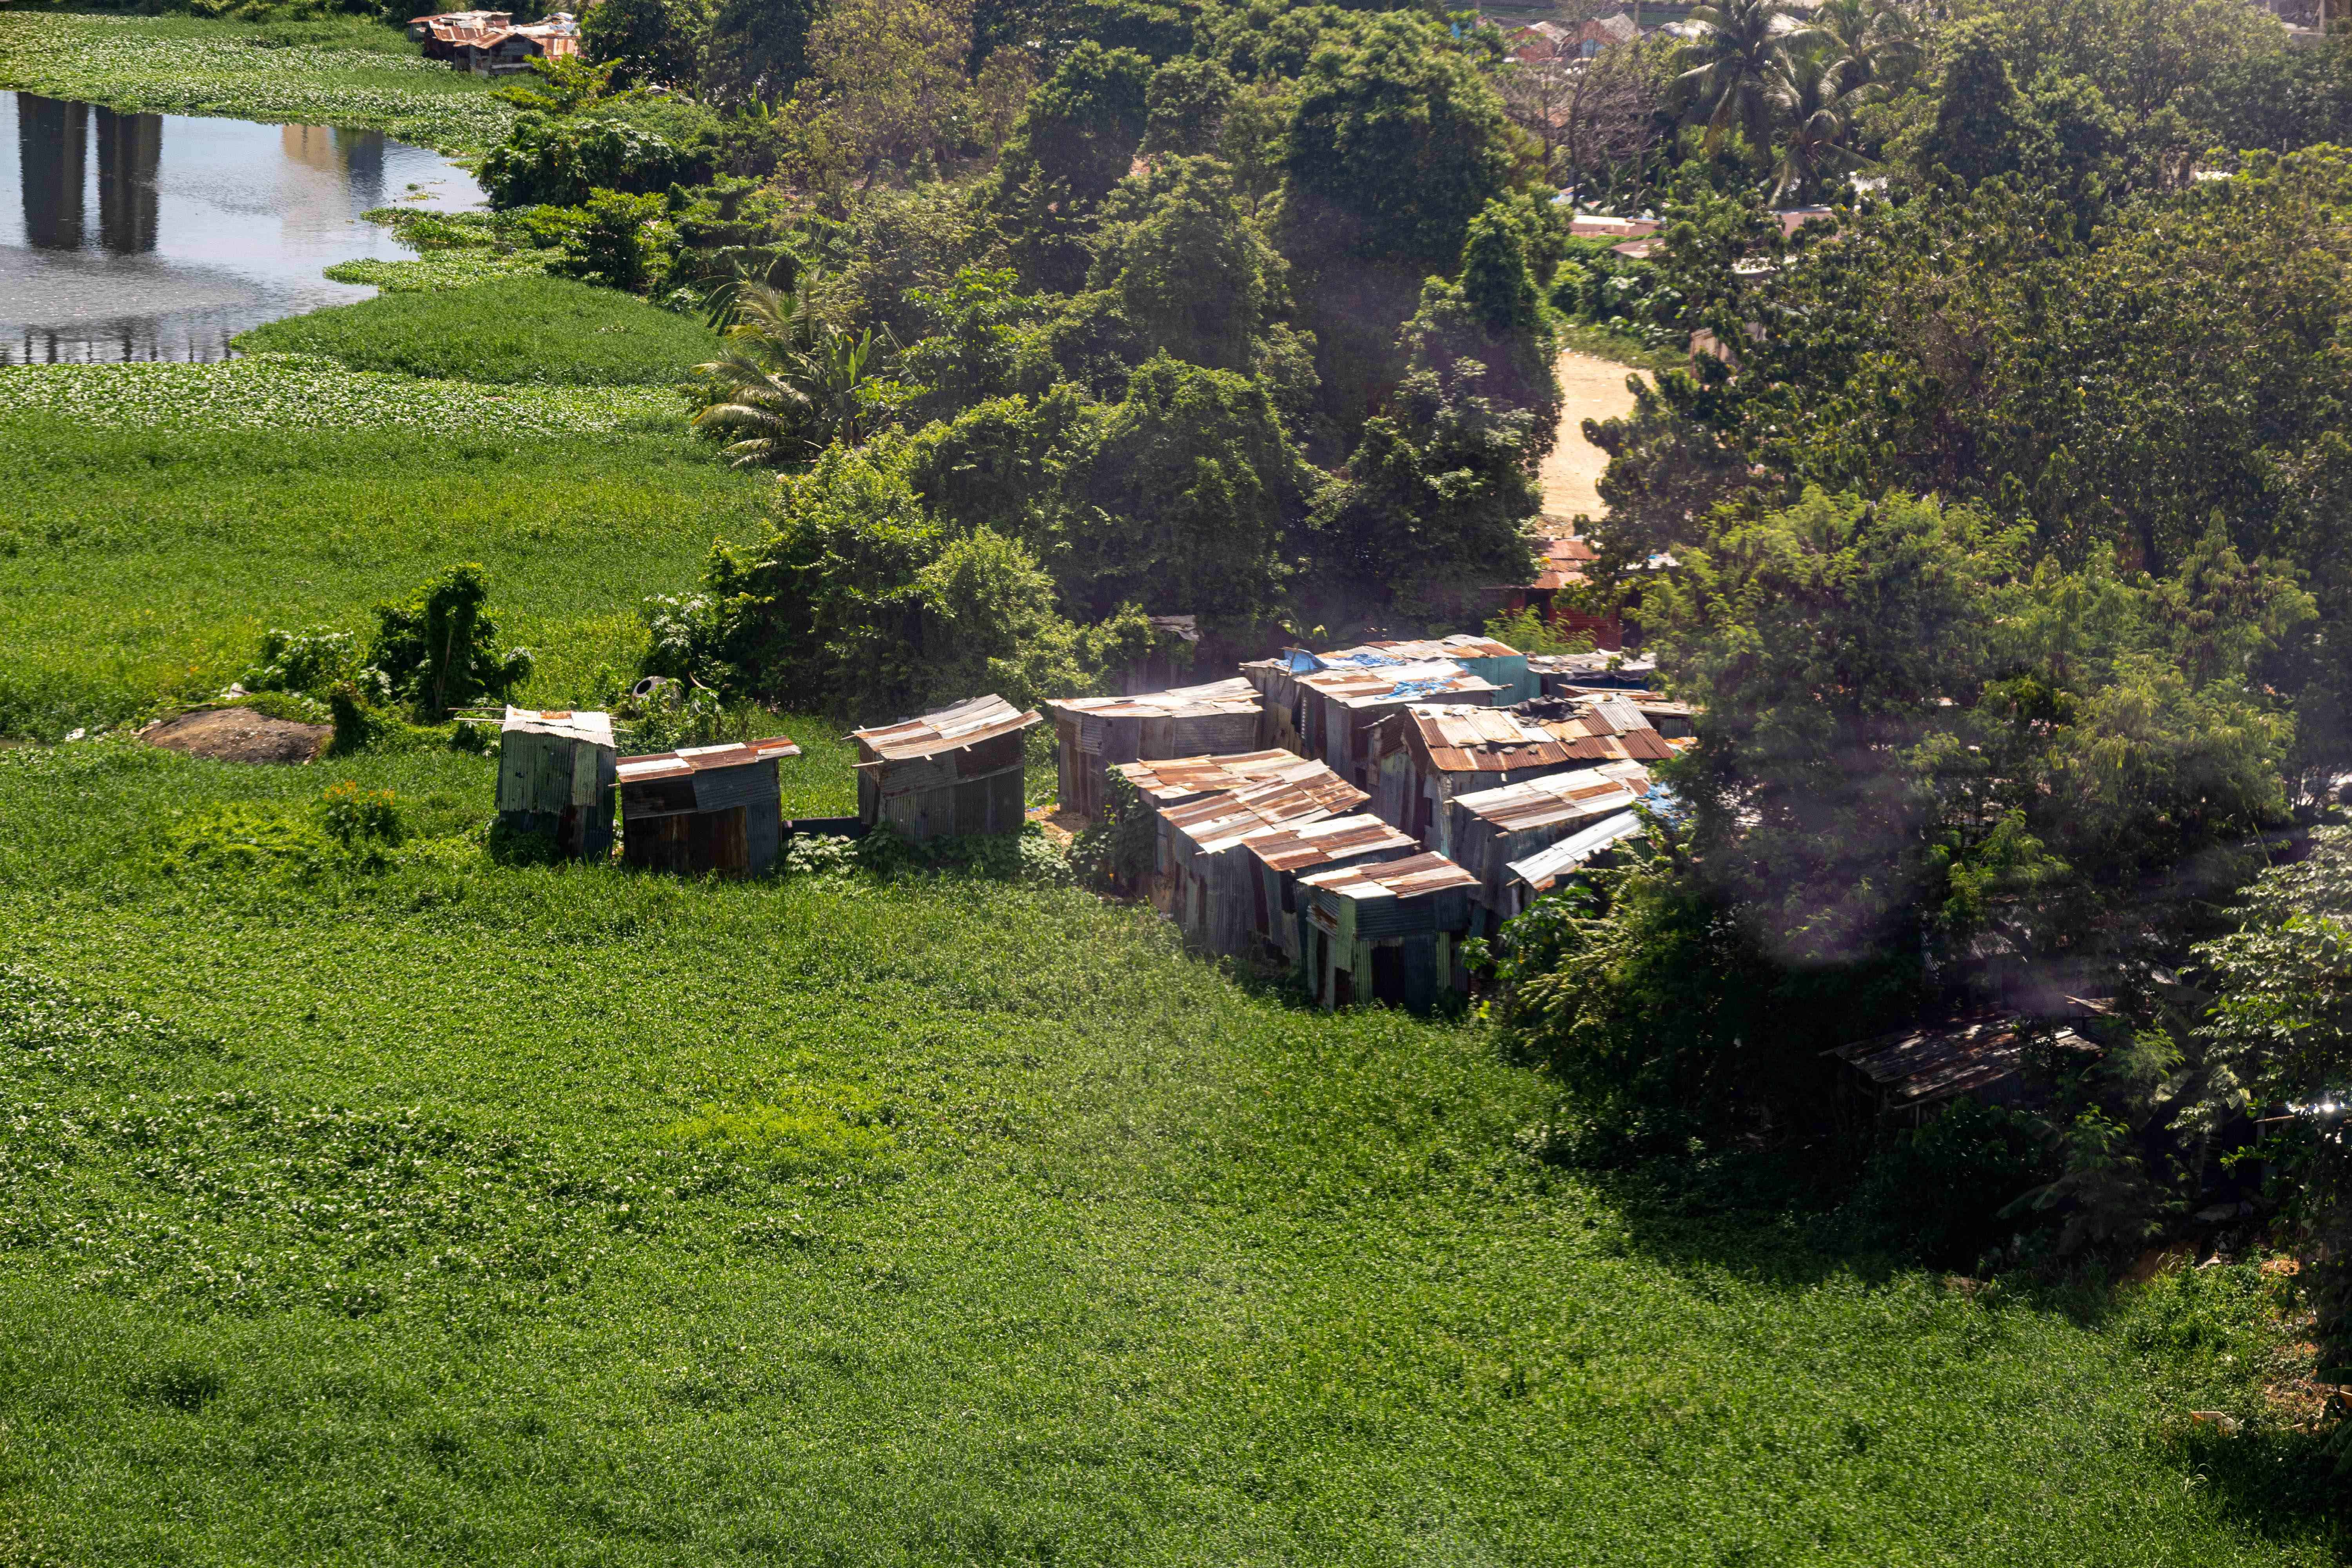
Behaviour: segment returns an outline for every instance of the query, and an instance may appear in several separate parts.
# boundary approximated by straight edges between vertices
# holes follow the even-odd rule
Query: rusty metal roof
[[[1618,764],[1612,767],[1585,769],[1553,774],[1495,789],[1457,795],[1452,803],[1505,833],[1516,833],[1544,826],[1570,823],[1623,811],[1648,792],[1650,779],[1637,764]]]
[[[1287,823],[1308,822],[1354,809],[1370,797],[1317,762],[1276,778],[1170,806],[1161,813],[1162,821],[1204,853],[1218,853],[1255,834],[1265,832]]]
[[[1284,776],[1295,768],[1305,773],[1324,766],[1286,750],[1275,749],[1259,752],[1177,759],[1153,759],[1114,765],[1114,770],[1129,780],[1145,798],[1162,805],[1204,795],[1242,788]]]
[[[1979,1016],[1947,1023],[1909,1028],[1839,1047],[1822,1054],[1845,1060],[1887,1093],[1891,1105],[1897,1108],[1925,1105],[1982,1087],[2018,1070],[2034,1027],[2026,1021],[2011,1016]],[[2060,1046],[2084,1044],[2072,1029],[2057,1027],[2052,1037]]]
[[[1301,876],[1299,885],[1357,900],[1382,897],[1412,898],[1454,889],[1477,887],[1479,879],[1443,855],[1430,852],[1402,859],[1328,869]]]
[[[923,758],[966,747],[1009,733],[1018,733],[1045,721],[1035,710],[1018,712],[1000,697],[992,694],[889,726],[854,731],[851,736],[884,761],[900,761]]]
[[[625,784],[664,778],[688,776],[696,773],[738,767],[801,754],[801,748],[787,736],[781,735],[749,742],[695,747],[622,758],[616,763],[617,778]]]
[[[1399,740],[1415,739],[1433,767],[1442,772],[1501,772],[1560,763],[1572,760],[1572,753],[1548,731],[1509,710],[1471,705],[1416,704],[1386,721]]]
[[[1538,719],[1533,721],[1563,747],[1565,756],[1571,760],[1655,762],[1674,755],[1674,749],[1633,704],[1623,702],[1618,694],[1600,693],[1583,699],[1576,711],[1562,719]]]
[[[1303,871],[1347,858],[1386,850],[1411,849],[1419,842],[1374,815],[1353,815],[1288,826],[1245,840],[1248,850],[1277,872]]]
[[[1255,714],[1260,710],[1260,692],[1245,679],[1238,676],[1223,681],[1160,692],[1129,696],[1064,699],[1047,702],[1044,706],[1058,717],[1064,713],[1083,714],[1108,720],[1193,717],[1224,714]]]
[[[1503,689],[1446,659],[1360,668],[1335,668],[1299,675],[1297,681],[1327,696],[1349,709],[1414,701],[1429,701],[1497,691]]]
[[[1564,676],[1612,674],[1630,676],[1654,671],[1655,660],[1643,658],[1633,658],[1601,650],[1580,653],[1529,656],[1530,668],[1541,673]]]
[[[532,710],[506,706],[501,727],[502,731],[515,731],[550,735],[612,748],[614,744],[609,713],[592,710]]]

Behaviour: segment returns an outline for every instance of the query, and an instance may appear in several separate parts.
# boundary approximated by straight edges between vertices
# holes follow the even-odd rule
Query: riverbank
[[[254,23],[106,15],[0,13],[0,88],[94,103],[121,111],[235,117],[268,122],[366,129],[454,155],[480,153],[502,137],[513,110],[489,96],[489,82],[422,58],[398,28],[357,17]]]

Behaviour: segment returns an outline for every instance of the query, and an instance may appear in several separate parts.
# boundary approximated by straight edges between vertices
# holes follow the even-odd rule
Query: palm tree
[[[709,384],[709,398],[691,421],[698,428],[732,437],[721,450],[736,466],[784,466],[818,453],[837,440],[854,446],[865,439],[872,394],[885,356],[871,331],[853,336],[826,321],[814,304],[814,279],[806,275],[790,294],[765,283],[742,278],[731,284],[713,314],[726,320],[727,353],[695,369]]]
[[[1720,0],[1696,8],[1680,29],[1685,41],[1677,54],[1682,68],[1674,84],[1676,100],[1708,111],[1706,149],[1714,152],[1727,129],[1737,122],[1753,146],[1769,146],[1769,104],[1767,83],[1769,71],[1790,47],[1809,42],[1812,35],[1770,0]]]
[[[1843,91],[1849,94],[1866,85],[1881,83],[1907,70],[1920,58],[1921,47],[1910,18],[1892,0],[1824,0],[1811,18],[1811,26]]]
[[[1827,50],[1812,49],[1785,54],[1769,68],[1766,95],[1777,119],[1787,127],[1773,169],[1771,200],[1777,205],[1792,196],[1811,195],[1827,177],[1868,166],[1868,160],[1845,143],[1847,103],[1854,94],[1844,89],[1837,65]]]

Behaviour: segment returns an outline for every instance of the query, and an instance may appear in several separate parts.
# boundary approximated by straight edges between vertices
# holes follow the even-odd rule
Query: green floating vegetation
[[[626,386],[673,385],[720,351],[718,338],[698,321],[616,291],[554,277],[509,277],[445,291],[399,293],[270,322],[240,335],[236,345],[246,352],[321,355],[355,370],[478,384]],[[682,407],[666,397],[659,407],[672,421],[683,420]],[[443,250],[434,258],[476,255],[467,250]]]
[[[19,367],[0,377],[0,421],[48,416],[93,426],[283,430],[406,429],[446,437],[496,432],[506,438],[681,426],[685,416],[674,393],[659,388],[482,384],[356,370],[317,354],[258,353],[215,363],[150,363]],[[593,350],[574,355],[573,364],[584,363]]]
[[[1948,1560],[2055,1564],[2321,1564],[2328,1521],[2267,1510],[2259,1474],[2186,1412],[2259,1413],[2278,1299],[2251,1266],[2181,1272],[2102,1309],[1813,1252],[1760,1214],[1709,1219],[1531,1156],[1518,1132],[1555,1113],[1545,1079],[1500,1061],[1479,1029],[1375,1010],[1321,1016],[1184,957],[1154,922],[1079,894],[966,878],[691,882],[596,868],[502,868],[481,847],[494,764],[443,750],[283,769],[236,768],[108,742],[0,754],[0,1413],[6,1425],[5,1538],[26,1562],[1116,1563],[1881,1563]],[[332,824],[336,800],[396,799],[402,842],[373,857],[311,848],[310,878],[148,854],[161,823]],[[846,804],[851,773],[838,748],[785,764],[793,813]]]
[[[308,429],[294,408],[285,427],[269,427],[254,403],[202,396],[204,387],[247,388],[243,361],[225,366],[106,366],[0,374],[0,402],[29,386],[87,390],[91,406],[119,410],[122,384],[168,383],[175,400],[146,404],[142,421],[0,416],[0,463],[12,477],[0,524],[0,734],[49,737],[124,720],[164,701],[212,695],[247,669],[269,628],[368,630],[370,605],[399,598],[455,560],[481,561],[499,603],[503,636],[533,650],[537,670],[519,697],[560,707],[594,699],[604,679],[632,679],[646,635],[636,610],[642,595],[688,587],[714,540],[754,535],[766,487],[718,463],[667,415],[661,429],[519,434],[514,413],[556,398],[592,412],[599,401],[667,400],[667,393],[582,389],[523,393],[496,403],[480,388],[465,393],[478,417]],[[371,380],[422,402],[448,395],[449,384],[362,376],[325,365],[324,385]]]
[[[373,286],[385,293],[419,293],[465,289],[494,279],[542,274],[548,262],[561,253],[537,250],[503,253],[483,250],[452,250],[436,252],[409,260],[362,258],[336,264],[324,269],[324,276],[331,281]]]
[[[399,31],[380,23],[348,17],[329,22],[241,24],[179,17],[0,13],[0,87],[93,101],[123,110],[230,116],[266,121],[333,125],[382,131],[401,140],[450,153],[478,152],[501,140],[512,118],[512,109],[489,96],[488,81],[425,59]]]

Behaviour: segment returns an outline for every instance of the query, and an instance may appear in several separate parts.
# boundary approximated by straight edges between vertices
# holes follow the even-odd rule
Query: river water
[[[131,114],[24,93],[0,91],[0,363],[226,358],[229,338],[260,322],[371,296],[373,289],[326,281],[322,268],[353,258],[407,258],[388,232],[359,216],[374,206],[415,205],[452,211],[483,205],[475,181],[443,155],[366,132],[174,115]]]

